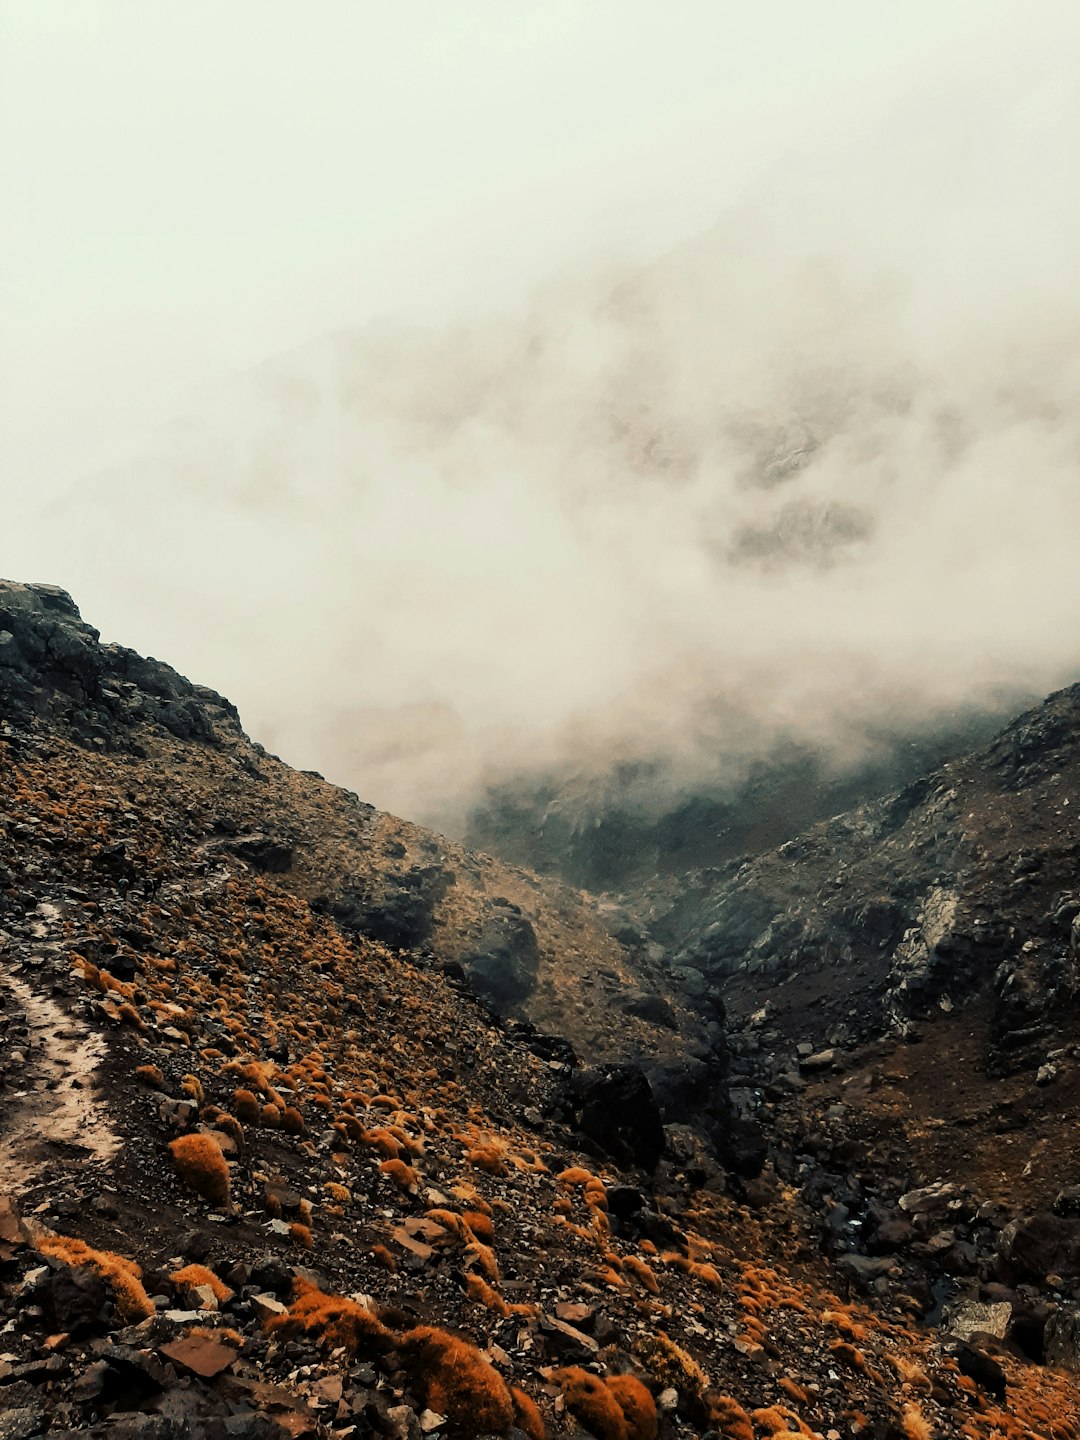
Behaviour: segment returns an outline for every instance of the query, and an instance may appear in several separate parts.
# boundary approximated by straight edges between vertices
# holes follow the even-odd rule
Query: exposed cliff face
[[[867,1435],[1068,1436],[1080,1433],[1075,1384],[1031,1362],[1080,1366],[1080,1235],[1071,1139],[1080,1080],[1075,1034],[1080,690],[1055,695],[976,756],[737,865],[657,880],[650,892],[598,900],[380,813],[313,774],[297,773],[247,740],[227,700],[98,637],[60,590],[0,584],[0,1143],[10,1204],[0,1196],[0,1312],[9,1321],[0,1395],[26,1437],[70,1431],[150,1437],[446,1433],[541,1433],[505,1386],[523,1384],[551,1433],[637,1434],[626,1374],[641,1380],[661,1436]],[[448,1353],[424,1326],[459,1328],[471,1342],[454,1360],[466,1398],[435,1384]],[[627,1402],[604,1429],[583,1399],[591,1384]],[[361,1310],[312,1298],[312,1281]]]
[[[778,848],[718,870],[690,874],[651,898],[648,929],[671,949],[675,971],[688,968],[723,986],[729,1010],[745,1017],[760,1006],[765,979],[773,1020],[785,1013],[787,985],[821,986],[821,1013],[796,1022],[810,1039],[823,1042],[842,1024],[844,1007],[859,1006],[850,1039],[894,1031],[903,1035],[921,1022],[958,1010],[975,997],[992,998],[996,1012],[986,1060],[1001,1069],[1060,1043],[1071,1021],[1074,988],[1072,923],[1080,905],[1080,690],[1079,686],[1060,692],[1010,725],[985,748],[953,762],[895,794],[819,824]]]

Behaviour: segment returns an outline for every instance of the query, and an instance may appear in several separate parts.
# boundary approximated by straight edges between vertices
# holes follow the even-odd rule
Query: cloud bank
[[[921,733],[965,710],[1000,709],[1080,676],[1080,297],[1075,277],[1080,218],[1071,169],[1080,129],[1075,88],[1020,63],[1010,92],[915,87],[886,123],[827,161],[786,158],[708,231],[640,269],[590,262],[563,274],[514,310],[434,329],[401,324],[340,333],[268,362],[168,429],[131,466],[87,482],[30,521],[26,552],[90,606],[77,578],[91,571],[112,595],[110,636],[162,654],[237,700],[250,731],[295,764],[314,766],[384,807],[455,830],[486,783],[542,770],[611,778],[622,763],[649,762],[661,792],[733,783],[782,744],[810,745],[839,768],[860,763],[889,734]]]

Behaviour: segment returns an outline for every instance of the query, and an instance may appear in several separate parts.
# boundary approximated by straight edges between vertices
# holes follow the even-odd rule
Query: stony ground
[[[204,692],[161,698],[162,678],[73,684],[56,642],[36,673],[22,663],[0,730],[0,1440],[59,1434],[178,1436],[586,1434],[607,1438],[811,1435],[827,1440],[1080,1436],[1080,1388],[1072,1374],[1079,1221],[1065,1186],[1058,1212],[1012,1215],[991,1194],[912,1169],[900,1118],[914,1045],[878,1060],[880,1082],[854,1098],[844,1084],[863,1062],[794,1055],[790,1082],[772,1084],[769,1152],[756,1176],[729,1174],[690,1125],[660,1124],[628,1077],[578,1065],[572,1050],[474,999],[463,957],[499,909],[528,918],[554,971],[558,945],[627,986],[643,983],[595,920],[574,929],[588,902],[461,851],[376,813],[314,777],[299,777],[247,744],[221,699]],[[427,861],[455,874],[422,940],[407,949],[365,933],[386,924],[379,856],[389,853],[397,876]],[[627,1027],[613,1052],[616,1006],[602,1007],[597,1054],[588,1052],[587,1001],[551,980],[549,1028],[565,1013],[586,1062],[678,1041],[681,1022]],[[898,1151],[878,1166],[874,1146]]]

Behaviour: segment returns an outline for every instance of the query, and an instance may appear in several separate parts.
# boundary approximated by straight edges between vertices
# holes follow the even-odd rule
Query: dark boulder
[[[625,1012],[652,1025],[659,1026],[675,1031],[679,1029],[678,1019],[674,1010],[668,1001],[658,994],[643,992],[626,997],[621,1003]]]
[[[62,1266],[50,1270],[37,1288],[34,1299],[41,1306],[54,1331],[79,1334],[101,1323],[108,1300],[108,1291],[100,1273],[88,1266],[73,1267]]]
[[[1068,1280],[1080,1276],[1080,1219],[1061,1217],[1048,1212],[1038,1212],[1029,1218],[1009,1226],[1002,1234],[998,1252],[1007,1277],[1016,1281],[1028,1281],[1041,1285],[1049,1273],[1057,1274]]]
[[[954,1349],[953,1354],[960,1372],[972,1380],[985,1392],[1001,1402],[1006,1400],[1006,1378],[1004,1370],[997,1361],[983,1350],[967,1344],[960,1344]]]
[[[639,1066],[628,1064],[604,1066],[578,1073],[570,1090],[570,1105],[573,1120],[578,1129],[621,1164],[636,1165],[651,1172],[659,1162],[665,1147],[663,1120],[648,1078]]]
[[[536,982],[539,965],[539,948],[531,922],[512,907],[492,908],[479,936],[460,960],[471,988],[497,1012],[505,1012],[520,1004],[531,994]]]

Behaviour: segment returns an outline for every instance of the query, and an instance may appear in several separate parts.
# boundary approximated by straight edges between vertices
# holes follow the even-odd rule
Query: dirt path
[[[14,1194],[30,1185],[56,1150],[81,1152],[87,1160],[108,1160],[120,1143],[107,1120],[94,1084],[95,1072],[107,1049],[103,1037],[64,1011],[55,1000],[38,992],[26,978],[12,972],[13,955],[0,939],[0,996],[9,1024],[0,1037],[0,1053],[7,1062],[0,1097],[0,1191]]]

